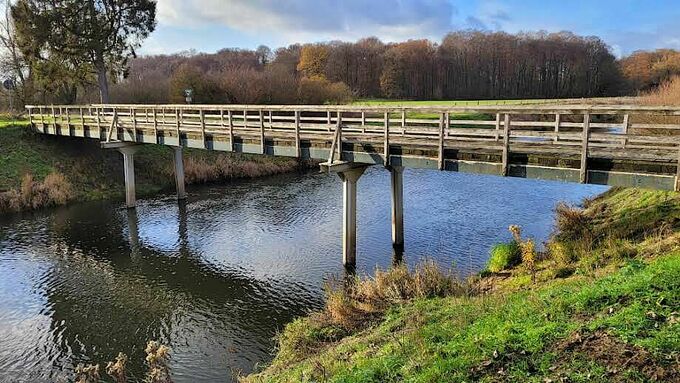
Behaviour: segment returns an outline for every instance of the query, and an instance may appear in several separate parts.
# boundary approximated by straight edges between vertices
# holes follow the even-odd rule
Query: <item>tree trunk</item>
[[[108,81],[105,64],[103,58],[100,56],[96,61],[95,65],[97,70],[98,83],[100,91],[100,98],[102,104],[110,104],[109,92]]]

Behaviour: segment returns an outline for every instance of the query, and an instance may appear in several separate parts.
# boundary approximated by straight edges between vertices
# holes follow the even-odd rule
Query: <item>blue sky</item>
[[[297,42],[311,42],[337,40],[354,41],[361,37],[376,36],[387,42],[419,38],[441,39],[447,32],[464,29],[480,29],[511,32],[545,30],[549,32],[568,30],[580,35],[595,35],[604,39],[618,57],[640,49],[672,48],[680,49],[680,0],[590,0],[554,1],[546,0],[274,0],[158,0],[158,28],[143,44],[140,54],[171,53],[193,49],[203,52],[212,52],[226,47],[254,48],[263,43],[273,48]]]

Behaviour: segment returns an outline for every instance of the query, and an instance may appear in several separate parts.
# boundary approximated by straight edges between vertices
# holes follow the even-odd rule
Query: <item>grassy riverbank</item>
[[[13,120],[0,116],[0,212],[27,210],[79,201],[114,198],[122,198],[124,191],[122,157],[118,152],[111,150],[102,150],[97,140],[45,136],[31,131],[24,120]],[[250,178],[294,171],[309,166],[294,159],[265,156],[222,153],[201,150],[187,149],[185,153],[185,176],[188,184],[219,182],[240,178]],[[144,145],[135,156],[135,171],[138,196],[150,195],[166,189],[174,188],[174,181],[171,150],[167,147],[154,145]]]
[[[557,231],[545,254],[523,255],[524,263],[496,274],[491,273],[444,290],[439,282],[430,285],[425,294],[413,294],[413,281],[425,279],[442,281],[442,273],[408,277],[402,268],[359,282],[349,291],[334,289],[323,312],[292,322],[279,337],[279,353],[271,365],[259,374],[243,378],[248,382],[388,382],[392,381],[437,382],[443,381],[460,382],[617,382],[680,381],[680,197],[676,193],[632,189],[611,191],[593,201],[587,201],[585,211],[562,206],[558,210]],[[393,297],[377,301],[387,304],[376,311],[375,297]],[[526,249],[526,240],[517,248]]]

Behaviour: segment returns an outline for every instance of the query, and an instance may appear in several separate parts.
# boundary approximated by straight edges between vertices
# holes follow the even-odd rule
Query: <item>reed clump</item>
[[[37,209],[47,207],[64,205],[74,198],[74,192],[71,184],[62,173],[52,173],[45,177],[44,181],[38,181],[30,174],[24,175],[19,188],[0,193],[0,212],[16,212],[26,210]]]
[[[229,180],[237,178],[254,178],[295,171],[300,167],[299,163],[295,159],[276,161],[264,161],[240,160],[234,156],[220,155],[212,159],[201,157],[187,156],[184,161],[185,180],[189,184],[201,184],[218,181]]]
[[[460,281],[452,272],[443,270],[433,261],[424,261],[410,270],[405,264],[396,265],[388,270],[377,269],[373,277],[356,277],[349,280],[328,282],[326,288],[326,304],[322,310],[304,318],[299,319],[288,325],[283,333],[278,336],[279,350],[278,358],[282,360],[301,358],[324,346],[351,334],[359,332],[382,318],[391,307],[420,299],[450,296],[460,296],[468,293],[467,283]]]

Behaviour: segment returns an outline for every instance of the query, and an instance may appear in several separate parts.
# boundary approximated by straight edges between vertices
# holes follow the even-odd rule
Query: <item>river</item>
[[[41,212],[0,217],[0,382],[36,382],[65,381],[79,362],[104,364],[122,351],[130,357],[129,368],[137,380],[143,378],[144,348],[148,340],[157,340],[172,347],[172,375],[175,382],[229,382],[235,373],[246,373],[271,360],[274,344],[272,337],[290,321],[323,305],[323,281],[344,274],[341,258],[341,181],[334,175],[310,173],[279,176],[210,187],[189,188],[190,196],[186,204],[178,204],[170,194],[140,201],[137,210],[128,212],[120,201],[79,204]],[[575,203],[605,191],[604,187],[409,169],[405,173],[405,242],[404,261],[411,265],[427,257],[466,276],[482,269],[492,244],[511,239],[506,227],[519,223],[527,235],[544,242],[552,231],[554,206],[560,201]],[[389,172],[376,167],[368,170],[358,183],[358,236],[357,273],[369,274],[377,267],[388,268],[394,257],[391,245]]]

